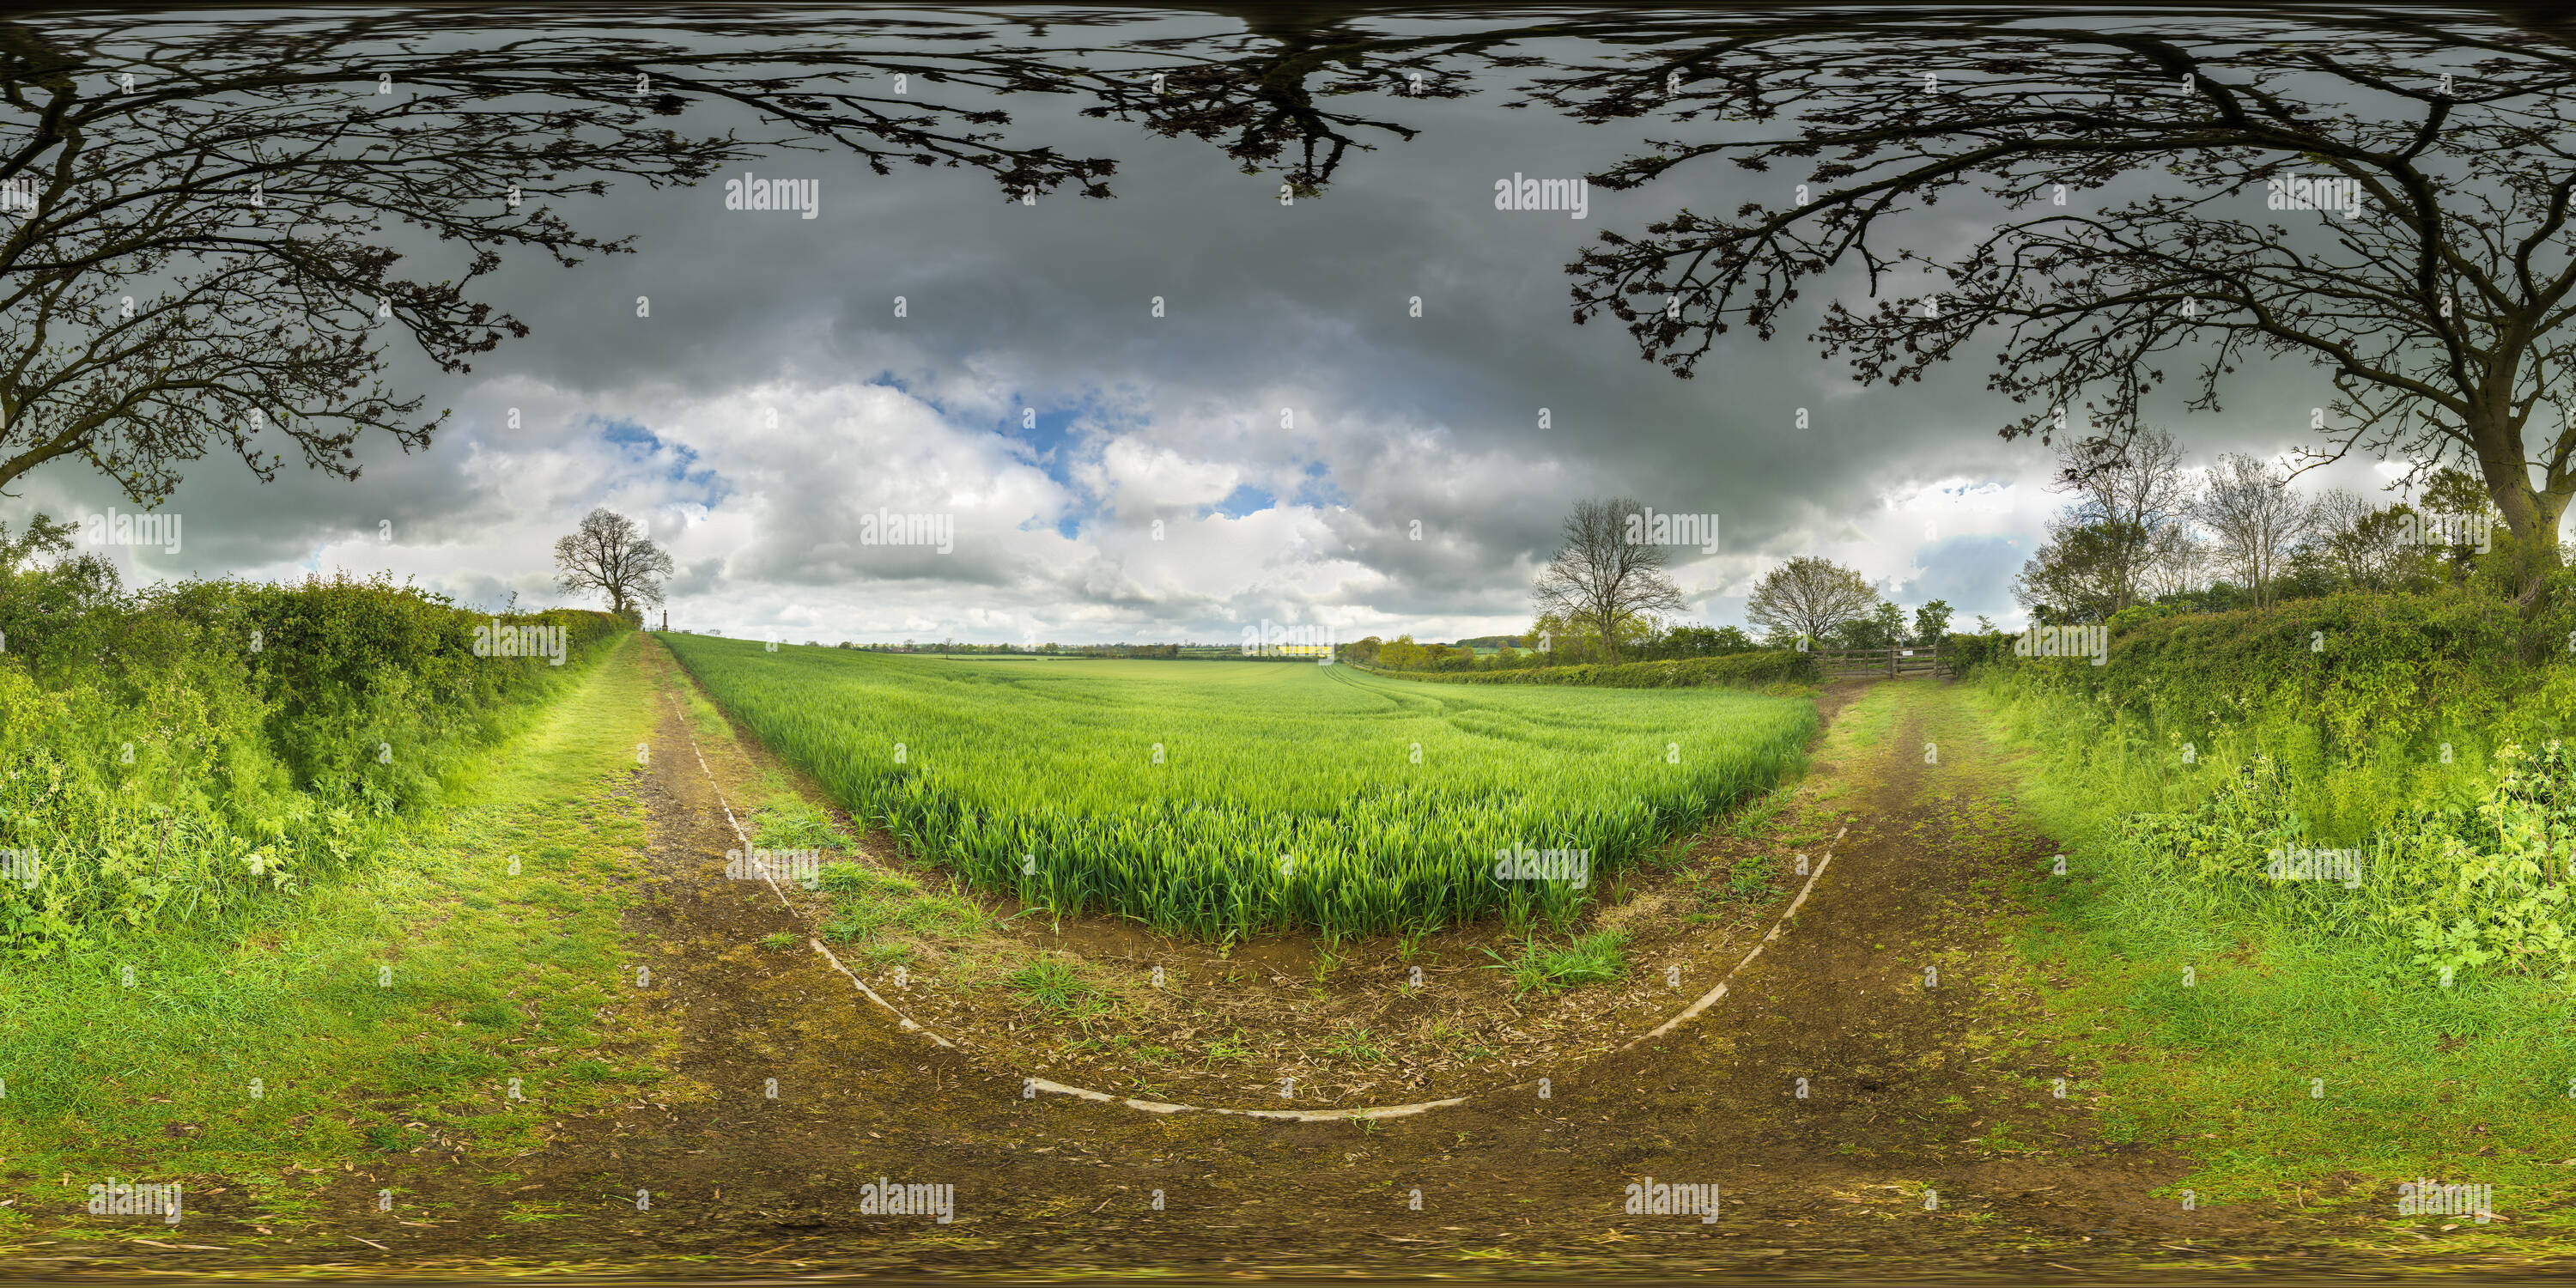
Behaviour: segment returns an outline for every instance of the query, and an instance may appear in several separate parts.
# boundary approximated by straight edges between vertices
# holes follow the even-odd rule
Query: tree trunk
[[[2559,528],[2576,481],[2552,478],[2544,489],[2533,487],[2523,445],[2522,425],[2505,409],[2472,416],[2467,435],[2478,450],[2480,477],[2513,539],[2517,598],[2527,612],[2537,610],[2540,593],[2561,562]]]
[[[2528,467],[2515,460],[2504,463],[2481,461],[2481,472],[2512,540],[2517,601],[2534,610],[2550,575],[2561,566],[2560,528],[2570,498],[2564,486],[2549,489],[2533,488],[2528,478]]]
[[[2511,527],[2515,540],[2517,599],[2528,616],[2538,613],[2544,606],[2541,600],[2553,574],[2561,568],[2563,554],[2560,543],[2560,526],[2570,498],[2562,489],[2537,490],[2527,487],[2526,527]]]

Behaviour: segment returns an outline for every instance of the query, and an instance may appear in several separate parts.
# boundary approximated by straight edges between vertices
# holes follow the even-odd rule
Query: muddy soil
[[[416,1156],[336,1179],[309,1221],[258,1250],[227,1247],[248,1233],[218,1195],[157,1249],[109,1236],[64,1242],[10,1270],[53,1277],[197,1274],[772,1278],[894,1273],[1031,1277],[1103,1272],[1218,1277],[1697,1277],[1968,1279],[2384,1273],[2401,1267],[2330,1249],[2348,1230],[2291,1211],[2185,1210],[2162,1189],[2184,1170],[2172,1154],[2099,1140],[2085,1074],[2020,1038],[2036,987],[2000,944],[1994,919],[2012,913],[2011,879],[2047,855],[2045,838],[2015,832],[2006,803],[1964,794],[1948,770],[1922,763],[1911,709],[1871,751],[1815,769],[1857,816],[1794,924],[1736,979],[1729,997],[1667,1038],[1566,1071],[1544,1097],[1524,1088],[1374,1125],[1157,1114],[1025,1090],[1026,1071],[900,1032],[817,954],[759,946],[806,929],[764,884],[710,879],[704,857],[739,844],[694,757],[659,753],[634,782],[659,819],[651,886],[630,920],[634,955],[681,1023],[674,1078],[619,1111],[564,1121],[550,1149],[502,1164]],[[1721,1186],[1717,1217],[1626,1214],[1626,1186],[1647,1181]],[[862,1212],[862,1186],[879,1180],[953,1187],[953,1220]],[[687,746],[675,707],[655,745]],[[380,1185],[404,1190],[396,1213],[373,1210]]]

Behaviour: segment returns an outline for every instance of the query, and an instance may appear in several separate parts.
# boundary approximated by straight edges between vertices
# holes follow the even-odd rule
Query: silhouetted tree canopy
[[[2144,398],[2183,362],[2189,408],[2219,410],[2224,376],[2251,363],[2288,359],[2325,368],[2336,387],[2311,464],[2362,451],[2405,458],[2427,472],[2449,457],[2472,463],[2514,533],[2550,544],[2576,484],[2576,432],[2549,403],[2566,383],[2576,268],[2568,220],[2576,159],[2563,135],[2576,93],[2576,55],[2558,37],[2463,17],[2198,20],[2186,27],[2164,16],[1862,11],[1717,26],[1678,17],[1641,25],[1621,66],[1552,79],[1542,97],[1589,120],[1656,114],[1716,126],[1705,139],[1666,142],[1601,172],[1600,183],[1632,190],[1718,164],[1774,176],[1773,194],[1715,213],[1684,208],[1633,236],[1610,232],[1571,265],[1577,321],[1606,313],[1626,323],[1645,355],[1686,376],[1722,333],[1774,337],[1807,280],[1841,268],[1859,272],[1875,302],[1831,301],[1811,338],[1864,381],[1901,383],[1993,342],[1988,388],[2026,409],[2003,426],[2005,436],[2058,434],[2086,412],[2114,439],[2140,420]],[[2275,182],[2338,180],[2323,193],[2354,198],[2358,214],[2274,213]],[[2057,198],[2123,182],[2138,195],[2098,208]]]

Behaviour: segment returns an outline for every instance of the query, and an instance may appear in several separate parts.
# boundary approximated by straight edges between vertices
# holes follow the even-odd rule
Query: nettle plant
[[[2494,779],[2471,804],[2417,808],[2357,845],[2357,883],[2277,880],[2267,874],[2267,856],[2316,844],[2299,807],[2297,784],[2277,759],[2260,755],[2227,771],[2217,787],[2192,810],[2130,815],[2120,843],[2137,848],[2151,872],[2163,880],[2237,905],[2266,905],[2299,921],[2347,934],[2395,936],[2412,949],[2410,962],[2444,984],[2485,969],[2576,976],[2576,912],[2569,899],[2571,853],[2576,855],[2576,752],[2553,739],[2534,750],[2508,743],[2493,754]]]
[[[2417,897],[2404,922],[2420,951],[2417,961],[2438,967],[2486,967],[2551,970],[2563,975],[2576,971],[2576,937],[2569,900],[2570,852],[2576,849],[2576,755],[2555,738],[2533,753],[2510,743],[2496,752],[2498,778],[2491,792],[2466,816],[2454,815],[2390,848],[2399,873]]]

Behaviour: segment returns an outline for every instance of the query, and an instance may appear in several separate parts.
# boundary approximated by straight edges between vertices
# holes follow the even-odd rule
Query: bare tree
[[[2209,544],[2187,519],[2166,525],[2159,532],[2149,567],[2146,588],[2150,600],[2169,594],[2192,594],[2206,587],[2205,569],[2210,559]]]
[[[2029,560],[2016,582],[2015,595],[2026,609],[2045,608],[2079,621],[2097,621],[2145,599],[2159,560],[2173,548],[2190,499],[2188,480],[2181,465],[2183,451],[2165,431],[2150,430],[2115,439],[2097,438],[2059,444],[2059,490],[2076,493],[2076,501],[2050,522],[2050,538]]]
[[[1988,386],[2029,410],[2002,427],[2006,437],[2079,431],[2069,416],[2132,426],[2171,359],[2191,364],[2187,407],[2218,411],[2225,374],[2263,357],[2318,366],[2338,392],[2309,423],[2324,439],[2309,464],[2363,450],[2430,470],[2449,456],[2472,466],[2516,537],[2555,556],[2561,518],[2576,490],[2576,429],[2542,410],[2576,357],[2576,57],[2560,33],[2507,17],[2340,16],[2280,42],[2164,23],[2064,23],[2036,13],[1764,12],[1758,24],[1665,22],[1661,32],[1636,31],[1614,66],[1556,80],[1541,96],[1597,121],[1650,112],[1729,121],[1722,133],[1662,144],[1596,178],[1629,189],[1710,161],[1796,171],[1729,213],[1681,211],[1635,235],[1609,231],[1573,265],[1576,321],[1607,312],[1625,323],[1646,356],[1684,375],[1730,326],[1769,339],[1799,306],[1801,279],[1858,267],[1876,297],[1892,273],[1929,284],[1858,308],[1832,302],[1813,337],[1868,381],[1921,379],[1938,363],[1996,350]],[[1887,244],[1909,215],[1963,199],[1999,213],[1964,249],[1920,252]],[[2130,174],[2137,196],[2113,203],[2094,194]],[[1957,223],[1926,219],[1922,230],[1946,240]]]
[[[2414,516],[2410,506],[2375,506],[2351,492],[2335,488],[2320,495],[2315,503],[2312,557],[2356,587],[2379,591],[2398,589],[2413,577],[2431,573],[2431,563],[2426,546],[2408,541],[2408,520]]]
[[[669,554],[647,539],[641,527],[626,517],[601,507],[586,516],[575,533],[560,538],[554,546],[559,588],[568,593],[598,592],[610,597],[610,611],[622,617],[664,601],[659,578],[670,575],[675,567]]]
[[[2166,529],[2183,522],[2189,499],[2189,482],[2182,465],[2183,449],[2162,429],[2142,431],[2116,440],[2097,439],[2060,445],[2060,489],[2079,494],[2068,516],[2101,532],[2104,546],[2102,566],[2111,613],[2144,599],[2143,587]]]
[[[2298,544],[2313,530],[2315,505],[2292,488],[2287,473],[2244,454],[2229,453],[2210,472],[2195,508],[2197,518],[2211,535],[2220,562],[2246,590],[2257,608],[2272,604],[2271,586]]]
[[[1607,657],[1616,660],[1621,629],[1655,613],[1680,611],[1686,602],[1665,571],[1668,558],[1665,547],[1642,540],[1632,540],[1630,517],[1645,513],[1643,504],[1627,498],[1579,501],[1563,525],[1564,543],[1534,583],[1534,603],[1541,616],[1553,613],[1597,633]]]
[[[1746,616],[1773,636],[1790,635],[1817,642],[1843,623],[1860,618],[1874,609],[1880,597],[1860,572],[1817,556],[1794,557],[1765,575],[1748,600]]]

